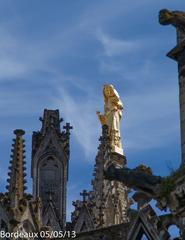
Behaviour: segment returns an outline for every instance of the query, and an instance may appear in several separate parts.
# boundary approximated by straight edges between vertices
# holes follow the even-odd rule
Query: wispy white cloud
[[[61,110],[65,115],[66,119],[70,119],[75,128],[74,132],[77,140],[84,150],[87,157],[96,151],[98,140],[101,130],[97,119],[95,113],[98,107],[103,105],[103,97],[92,94],[97,91],[91,88],[94,86],[88,84],[84,85],[85,81],[79,77],[69,77],[65,74],[53,64],[53,60],[57,59],[60,55],[65,54],[69,51],[72,52],[72,45],[75,49],[75,43],[70,38],[74,39],[74,35],[78,38],[77,34],[79,29],[82,32],[87,29],[88,24],[92,24],[92,21],[97,21],[97,19],[92,20],[83,24],[85,14],[82,18],[79,18],[73,28],[55,36],[49,36],[47,40],[39,39],[39,41],[29,41],[25,43],[20,36],[14,37],[11,32],[1,26],[0,31],[0,50],[1,54],[0,63],[1,80],[8,78],[19,80],[30,80],[30,76],[35,77],[36,72],[41,71],[51,73],[56,85],[55,87],[59,93],[59,97],[50,96],[46,102],[50,106],[61,106]],[[142,39],[130,40],[118,39],[106,33],[102,30],[96,30],[101,28],[101,24],[90,33],[95,34],[95,40],[100,42],[104,51],[104,55],[99,55],[97,61],[100,61],[100,66],[103,71],[117,73],[129,79],[145,78],[150,75],[153,70],[153,62],[147,59],[137,71],[132,71],[131,66],[115,61],[107,61],[107,57],[112,58],[118,57],[123,55],[126,56],[146,48],[146,42],[151,42]],[[128,137],[133,128],[139,137],[134,136],[134,140],[139,138],[142,141],[136,141],[128,140],[128,149],[140,149],[144,146],[147,148],[157,144],[149,140],[144,131],[138,131],[146,122],[152,120],[153,115],[145,115],[144,112],[150,112],[148,106],[152,107],[157,96],[159,100],[164,98],[154,92],[149,95],[145,94],[135,95],[128,96],[128,112],[128,116],[130,120],[126,123],[128,126]],[[40,108],[37,108],[36,100],[34,94],[28,99],[29,93],[25,89],[20,95],[12,92],[1,94],[0,100],[1,104],[0,110],[8,115],[18,114],[25,115],[30,114],[30,109],[34,106],[33,110],[37,115]],[[85,92],[85,96],[78,99],[74,97],[72,91],[68,88],[69,82],[72,86],[77,88],[75,95],[80,95],[81,91]],[[134,104],[131,103],[135,101],[138,106],[143,106],[137,114],[132,114],[137,110]],[[116,16],[116,11],[120,11],[117,6],[114,13],[110,15]],[[99,21],[105,24],[105,19],[100,18]],[[151,89],[145,89],[147,92]],[[147,98],[147,107],[145,102]],[[136,126],[135,122],[139,123]],[[29,101],[22,101],[26,99]]]
[[[82,147],[85,153],[87,160],[89,160],[89,157],[96,152],[98,141],[98,137],[100,134],[100,125],[96,116],[96,112],[99,100],[99,96],[92,94],[92,92],[88,91],[86,97],[82,97],[80,100],[69,93],[67,89],[65,89],[64,86],[58,88],[59,95],[57,97],[54,102],[55,107],[56,106],[61,106],[61,110],[63,113],[65,117],[65,119],[70,119],[70,121],[74,128],[74,134],[78,142]],[[94,92],[94,89],[91,90]]]
[[[16,81],[24,80],[25,82],[31,76],[33,76],[39,72],[49,72],[55,74],[57,67],[52,63],[59,59],[60,59],[66,55],[71,48],[75,48],[78,43],[73,41],[74,36],[78,33],[79,26],[78,22],[74,27],[68,29],[66,28],[64,32],[56,31],[51,35],[47,35],[47,40],[45,35],[43,35],[43,38],[37,38],[35,35],[33,39],[25,38],[27,37],[22,34],[14,32],[12,29],[17,27],[16,24],[18,23],[9,22],[9,24],[0,23],[0,81],[5,80],[8,78],[12,80],[16,79]]]
[[[145,89],[137,87],[134,92],[125,93],[124,89],[119,93],[125,104],[125,110],[123,115],[122,132],[124,147],[126,151],[135,152],[163,147],[174,141],[174,136],[178,134],[179,129],[178,118],[178,89],[172,85],[168,85],[168,90],[165,85],[156,86],[152,88],[149,84]],[[58,87],[58,94],[53,101],[54,106],[61,106],[61,111],[64,114],[65,118],[70,120],[74,127],[74,134],[79,144],[80,144],[86,155],[86,160],[93,160],[92,155],[95,156],[98,144],[98,139],[101,133],[100,125],[95,114],[96,110],[102,110],[103,104],[103,96],[101,93],[102,89],[99,89],[99,96],[93,94],[98,90],[91,88],[83,88],[80,83],[80,87],[87,93],[78,98],[75,96],[66,89],[64,85]]]
[[[103,33],[102,31],[98,31],[97,36],[97,40],[102,44],[104,51],[105,56],[109,57],[118,56],[119,56],[126,53],[130,53],[137,50],[137,49],[141,48],[141,43],[137,41],[133,40],[127,41],[129,40],[117,39],[112,37],[107,34]]]
[[[33,39],[24,38],[24,33],[15,34],[12,28],[16,27],[12,20],[6,25],[0,24],[0,80],[3,81],[9,78],[16,81],[43,82],[43,87],[39,86],[41,91],[47,81],[53,81],[53,89],[58,91],[58,95],[51,94],[41,94],[46,106],[61,107],[61,111],[65,116],[74,126],[74,133],[76,138],[87,156],[95,154],[101,129],[95,113],[99,106],[103,106],[103,99],[100,89],[98,94],[93,93],[98,91],[96,86],[77,76],[69,76],[63,72],[63,63],[56,67],[57,60],[62,58],[65,63],[65,56],[76,56],[76,62],[80,53],[78,47],[83,45],[87,39],[85,38],[91,38],[93,44],[100,43],[101,47],[100,52],[97,56],[92,56],[100,65],[100,69],[96,70],[99,80],[104,73],[108,73],[118,74],[126,80],[133,80],[133,89],[140,91],[142,87],[135,86],[135,80],[143,85],[143,80],[151,79],[150,75],[154,75],[152,79],[160,77],[154,72],[157,65],[151,58],[146,58],[139,67],[133,61],[131,66],[125,61],[130,54],[135,54],[136,60],[141,57],[136,56],[138,52],[147,49],[151,50],[153,45],[158,46],[160,41],[156,41],[157,37],[148,39],[131,38],[126,40],[124,37],[116,38],[108,27],[109,31],[105,31],[108,24],[117,17],[121,19],[125,18],[124,24],[127,24],[126,18],[133,9],[140,9],[144,5],[151,4],[151,1],[141,1],[137,3],[132,1],[124,6],[121,0],[116,4],[111,1],[104,1],[98,5],[91,4],[85,10],[83,16],[77,16],[72,27],[67,25],[65,29],[56,30],[53,34]],[[165,122],[165,117],[160,116],[159,112],[163,112],[167,113],[166,107],[174,101],[173,97],[176,93],[171,86],[168,94],[162,94],[167,88],[163,86],[161,90],[151,91],[150,87],[146,84],[144,93],[136,94],[132,94],[124,96],[124,92],[120,92],[126,104],[126,118],[123,129],[123,133],[126,148],[132,150],[155,147],[172,138],[173,132],[175,128],[172,121]],[[3,93],[0,89],[0,112],[8,116],[38,114],[41,108],[38,105],[37,96],[34,92],[37,87],[37,84],[29,90],[22,89],[19,93],[14,93],[14,88],[9,92]],[[38,72],[51,74],[52,80],[47,80],[43,77],[37,76]],[[169,119],[177,113],[170,110]],[[69,89],[69,85],[77,89],[75,93]],[[152,127],[155,122],[157,130]],[[82,65],[81,72],[85,69]],[[19,19],[22,23],[25,19]],[[136,69],[133,72],[133,65]],[[161,104],[164,100],[166,104]],[[172,108],[177,108],[172,104]],[[151,139],[151,135],[156,136]],[[83,91],[84,95],[80,95]],[[122,60],[119,59],[123,56]]]
[[[126,60],[125,59],[121,60],[111,59],[102,58],[99,62],[99,68],[101,73],[104,74],[114,74],[124,81],[123,84],[124,86],[124,82],[128,81],[133,83],[136,82],[140,81],[141,85],[144,81],[150,81],[151,78],[155,78],[157,76],[158,77],[159,68],[155,62],[156,61],[146,58],[147,59],[142,59],[142,61],[136,65],[135,63],[134,65],[134,61],[130,63],[131,62],[126,62]],[[157,70],[156,72],[156,68],[158,68]],[[125,57],[126,58],[127,54]]]

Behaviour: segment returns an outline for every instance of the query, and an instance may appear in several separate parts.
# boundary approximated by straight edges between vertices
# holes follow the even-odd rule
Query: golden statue
[[[104,85],[103,91],[104,97],[104,114],[102,114],[98,111],[97,110],[97,114],[102,125],[107,125],[108,127],[109,134],[111,145],[112,150],[113,152],[117,152],[123,155],[123,151],[121,141],[120,125],[122,114],[123,108],[123,104],[120,98],[118,93],[114,87],[113,85]]]

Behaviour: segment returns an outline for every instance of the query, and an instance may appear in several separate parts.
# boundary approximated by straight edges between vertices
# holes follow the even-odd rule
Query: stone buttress
[[[111,151],[110,142],[108,134],[108,128],[105,124],[102,127],[102,135],[100,138],[100,144],[98,148],[98,152],[96,157],[96,161],[94,169],[94,179],[92,182],[95,205],[94,209],[94,213],[96,228],[103,227],[112,226],[110,225],[120,224],[128,221],[127,212],[129,204],[128,203],[128,188],[121,183],[117,181],[110,181],[106,179],[105,180],[104,171],[109,165],[113,165],[119,168],[125,166],[126,160],[125,156]]]
[[[75,210],[72,214],[72,224],[74,229],[78,232],[91,231],[89,230],[97,229],[123,223],[128,221],[127,213],[129,205],[127,196],[128,194],[128,188],[123,185],[123,184],[116,181],[110,181],[105,179],[104,174],[104,170],[109,164],[113,164],[117,167],[122,167],[126,164],[126,160],[124,156],[110,151],[110,143],[108,135],[108,129],[105,124],[102,128],[102,135],[100,138],[100,144],[98,148],[98,152],[96,157],[96,161],[94,169],[94,178],[92,182],[93,190],[88,192],[84,190],[81,194],[83,197],[83,201],[78,200],[73,203]]]

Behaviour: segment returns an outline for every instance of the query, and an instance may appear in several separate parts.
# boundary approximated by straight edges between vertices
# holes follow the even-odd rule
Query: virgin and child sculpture
[[[97,114],[102,125],[106,125],[108,126],[108,130],[112,152],[116,152],[123,155],[123,152],[121,140],[121,127],[120,129],[122,115],[123,109],[123,104],[120,98],[118,93],[114,87],[113,85],[104,85],[103,91],[104,99],[104,114],[103,114],[98,111],[97,110]]]

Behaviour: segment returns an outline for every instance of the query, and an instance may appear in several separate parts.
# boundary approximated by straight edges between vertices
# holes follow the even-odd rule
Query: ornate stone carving
[[[132,189],[141,191],[145,192],[151,195],[152,198],[156,193],[159,186],[162,181],[162,178],[159,176],[154,176],[148,173],[148,170],[142,170],[142,168],[138,168],[138,167],[134,169],[124,168],[121,169],[116,167],[112,165],[105,171],[105,175],[107,179],[112,180],[117,180],[122,182],[127,186],[130,188],[134,188]]]
[[[68,165],[70,153],[69,144],[70,146],[70,131],[72,128],[68,122],[63,128],[64,129],[61,133],[61,124],[62,119],[60,117],[59,110],[49,110],[45,109],[44,112],[43,118],[41,118],[42,126],[40,131],[33,133],[32,146],[33,144],[32,155],[32,166],[33,188],[33,192],[34,198],[40,197],[43,203],[42,214],[43,222],[51,226],[57,230],[60,225],[62,229],[65,228],[66,222],[66,186],[68,178]],[[57,218],[58,224],[56,221],[55,216]]]

